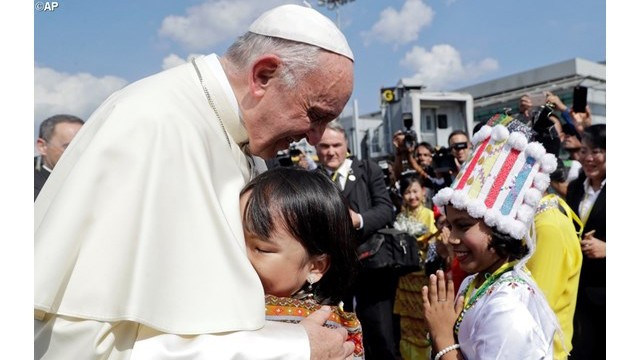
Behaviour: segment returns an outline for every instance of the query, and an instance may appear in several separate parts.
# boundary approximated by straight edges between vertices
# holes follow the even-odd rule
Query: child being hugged
[[[363,359],[362,332],[360,324],[354,313],[343,312],[339,305],[341,297],[354,279],[357,258],[348,208],[335,184],[321,174],[294,168],[280,167],[266,171],[247,184],[240,194],[240,204],[247,255],[258,275],[264,288],[267,320],[277,321],[298,322],[323,305],[332,305],[332,314],[325,326],[346,328],[350,340],[355,343],[354,359]]]

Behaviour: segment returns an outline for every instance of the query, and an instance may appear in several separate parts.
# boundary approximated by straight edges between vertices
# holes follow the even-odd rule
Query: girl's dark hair
[[[527,254],[529,250],[526,244],[522,240],[518,240],[508,235],[499,232],[495,227],[491,227],[492,235],[491,241],[489,247],[494,249],[500,258],[507,258],[510,260],[515,260],[523,258]]]
[[[585,128],[581,138],[583,138],[582,142],[592,148],[596,148],[606,150],[606,124],[597,124]]]
[[[337,304],[354,280],[357,259],[353,229],[348,207],[338,188],[324,175],[302,169],[283,167],[278,167],[267,171],[258,176],[245,186],[240,195],[251,191],[243,216],[243,221],[250,232],[261,238],[269,238],[274,229],[276,222],[301,243],[310,256],[326,254],[329,258],[330,264],[327,271],[315,286],[315,296],[322,303]]]
[[[415,182],[417,182],[421,187],[424,186],[423,182],[420,176],[414,173],[408,173],[410,174],[403,175],[400,180],[399,183],[400,191],[400,195],[403,195],[408,188]]]

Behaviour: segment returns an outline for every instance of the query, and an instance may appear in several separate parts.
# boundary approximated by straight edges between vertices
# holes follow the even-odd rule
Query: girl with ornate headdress
[[[464,359],[553,359],[553,334],[560,327],[544,296],[524,266],[535,249],[535,234],[531,234],[534,215],[539,202],[550,181],[549,175],[557,166],[555,157],[547,153],[540,143],[530,142],[531,132],[527,126],[506,115],[496,115],[471,138],[474,148],[472,156],[465,163],[451,187],[442,189],[434,198],[434,203],[444,208],[450,228],[449,242],[463,270],[474,275],[466,277],[455,297],[452,280],[446,281],[442,270],[430,277],[428,286],[423,287],[424,313],[432,343],[432,351],[435,360]]]

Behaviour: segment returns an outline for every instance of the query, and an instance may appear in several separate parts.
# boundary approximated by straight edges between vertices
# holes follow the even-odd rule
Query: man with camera
[[[453,173],[451,174],[454,179],[462,165],[467,159],[471,151],[471,144],[468,137],[467,133],[462,130],[455,130],[449,135],[448,142],[450,151],[454,158],[455,164],[455,168],[452,168]]]

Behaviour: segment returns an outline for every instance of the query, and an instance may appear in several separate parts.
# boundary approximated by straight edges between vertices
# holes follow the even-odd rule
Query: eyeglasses
[[[602,156],[605,154],[605,150],[597,148],[593,149],[589,149],[585,147],[584,147],[580,149],[580,152],[581,156],[586,157],[590,155],[595,158],[596,157]]]

